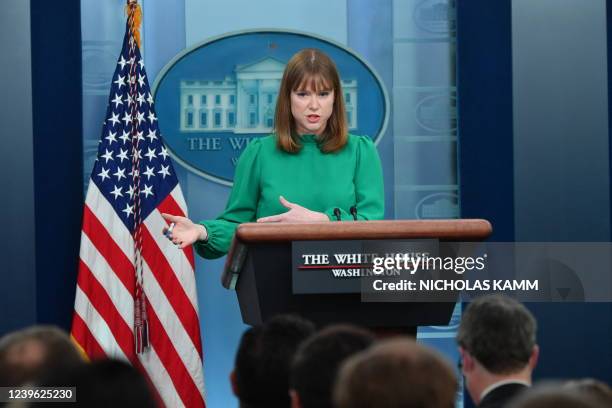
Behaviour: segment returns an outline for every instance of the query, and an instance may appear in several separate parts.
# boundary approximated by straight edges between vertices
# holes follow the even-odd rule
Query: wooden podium
[[[385,241],[429,239],[441,242],[470,242],[483,240],[491,234],[492,228],[488,221],[477,219],[460,220],[400,220],[314,223],[249,223],[238,226],[222,275],[222,284],[227,288],[236,290],[243,320],[248,325],[260,325],[276,314],[287,313],[296,313],[320,325],[345,322],[373,328],[397,328],[424,325],[447,325],[456,302],[363,302],[360,293],[328,293],[294,294],[292,284],[292,243],[298,241],[380,241],[383,246]]]

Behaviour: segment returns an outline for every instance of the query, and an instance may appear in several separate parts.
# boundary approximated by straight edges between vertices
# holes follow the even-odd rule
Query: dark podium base
[[[388,328],[390,332],[403,331],[407,334],[412,333],[417,325],[444,325],[448,324],[455,306],[455,302],[426,302],[422,303],[408,302],[362,302],[360,294],[332,294],[296,295],[292,294],[291,269],[291,242],[277,244],[251,245],[236,286],[237,293],[243,321],[250,325],[261,325],[276,314],[294,313],[312,321],[318,326],[336,323],[349,323],[366,327],[383,332]]]

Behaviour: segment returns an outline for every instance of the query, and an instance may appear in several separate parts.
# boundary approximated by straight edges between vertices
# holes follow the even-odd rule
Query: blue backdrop
[[[609,9],[605,0],[579,1],[395,0],[338,2],[288,2],[268,0],[267,7],[240,0],[222,2],[186,0],[163,2],[144,0],[143,54],[150,78],[155,78],[166,63],[183,49],[224,32],[256,28],[278,28],[312,32],[353,48],[376,69],[388,90],[393,108],[390,124],[378,146],[385,172],[386,210],[387,218],[452,217],[483,217],[493,221],[496,240],[547,240],[610,241],[610,193],[609,66]],[[2,304],[1,332],[36,322],[51,322],[69,328],[74,293],[83,189],[92,167],[112,74],[124,28],[123,0],[108,1],[76,0],[60,8],[41,2],[8,2],[6,15],[27,18],[3,18],[4,26],[22,46],[7,49],[6,57],[32,76],[19,83],[31,86],[31,106],[16,99],[16,103],[33,108],[12,111],[18,122],[2,121],[3,140],[18,134],[19,143],[3,143],[3,155],[20,158],[19,163],[32,163],[30,171],[18,171],[10,159],[1,164],[3,173],[14,176],[2,190],[23,200],[23,209],[11,203],[6,229],[12,233],[3,239]],[[591,375],[612,382],[612,304],[563,305],[530,305],[540,320],[540,342],[543,351],[536,377]],[[205,358],[205,375],[210,406],[222,406],[232,399],[227,378],[242,325],[234,294],[219,287],[219,273],[224,261],[197,262],[197,275]],[[204,180],[176,166],[193,218],[213,218],[224,207],[229,188]],[[422,329],[419,338],[446,352],[454,362],[454,326]],[[16,78],[15,71],[6,65],[0,65],[1,78]],[[538,36],[538,27],[543,24],[558,35]],[[572,77],[572,64],[580,64],[580,76]],[[327,13],[309,13],[309,7],[326,9]],[[15,123],[32,123],[31,130]]]

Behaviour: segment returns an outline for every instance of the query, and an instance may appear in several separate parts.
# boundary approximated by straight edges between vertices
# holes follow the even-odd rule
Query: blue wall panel
[[[60,8],[55,2],[31,1],[33,126],[36,235],[35,236],[37,276],[37,322],[42,323],[54,323],[69,330],[73,310],[80,237],[82,210],[82,119],[81,100],[82,96],[81,79],[81,21],[79,0],[66,0]]]
[[[512,78],[511,21],[511,0],[471,0],[457,2],[457,39],[459,143],[459,168],[461,217],[466,218],[484,218],[490,220],[494,227],[492,241],[512,241],[514,236],[513,151]]]

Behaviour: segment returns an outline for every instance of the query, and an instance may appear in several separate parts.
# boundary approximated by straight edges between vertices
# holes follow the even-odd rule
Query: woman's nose
[[[319,100],[317,95],[314,95],[310,98],[309,103],[309,108],[314,109],[318,109],[320,106]]]

